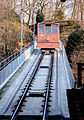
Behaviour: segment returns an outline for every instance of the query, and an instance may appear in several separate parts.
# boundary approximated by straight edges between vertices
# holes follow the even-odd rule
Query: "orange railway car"
[[[46,49],[54,49],[59,47],[59,23],[43,22],[45,23],[38,23],[38,25],[37,29],[38,27],[37,32],[37,48]]]

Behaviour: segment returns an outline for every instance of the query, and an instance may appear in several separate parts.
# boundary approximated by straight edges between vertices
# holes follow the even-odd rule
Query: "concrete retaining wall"
[[[61,41],[60,43],[60,49],[62,52],[63,56],[64,64],[66,68],[69,79],[69,81],[68,81],[70,85],[71,88],[74,88],[75,83],[74,76],[73,76],[71,68],[67,57],[65,49]]]

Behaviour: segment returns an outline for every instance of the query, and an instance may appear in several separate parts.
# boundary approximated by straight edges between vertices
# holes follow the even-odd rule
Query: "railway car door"
[[[39,33],[42,34],[44,33],[44,24],[40,24],[39,27]]]
[[[45,24],[45,27],[46,39],[48,42],[51,38],[51,24]]]
[[[58,42],[59,35],[58,24],[52,24],[52,42]]]
[[[39,24],[38,29],[38,42],[43,42],[44,38],[44,33],[45,35],[44,28],[45,24]]]

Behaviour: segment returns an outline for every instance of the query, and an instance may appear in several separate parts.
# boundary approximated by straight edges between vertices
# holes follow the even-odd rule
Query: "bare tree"
[[[81,22],[84,28],[84,0],[82,0],[81,5]]]
[[[82,25],[84,24],[84,0],[74,0],[73,6],[72,19],[72,20],[77,21]]]

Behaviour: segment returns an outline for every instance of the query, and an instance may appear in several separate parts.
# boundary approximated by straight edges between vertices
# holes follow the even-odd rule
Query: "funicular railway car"
[[[59,23],[43,22],[45,23],[38,23],[37,38],[37,48],[40,48],[44,50],[49,49],[47,50],[51,49],[51,50],[59,47]]]

